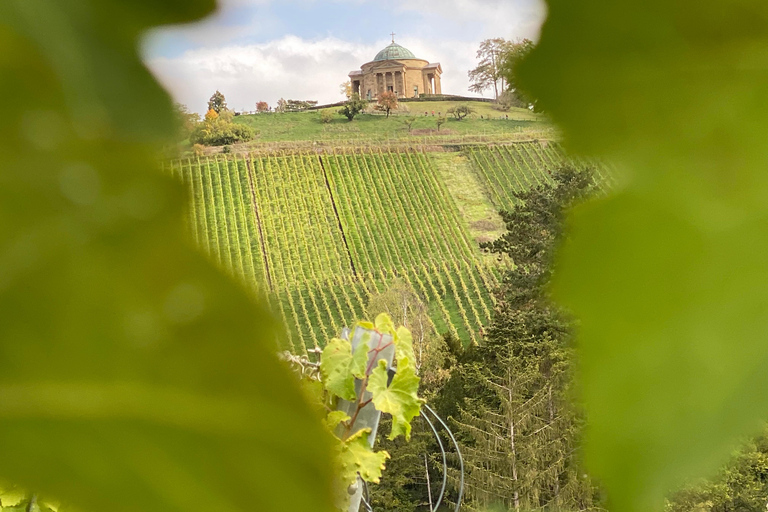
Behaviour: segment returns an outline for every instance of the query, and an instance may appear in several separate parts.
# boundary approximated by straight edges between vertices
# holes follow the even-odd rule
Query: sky
[[[339,86],[348,79],[349,72],[372,60],[377,53],[391,42],[390,32],[395,32],[395,41],[410,50],[419,58],[443,65],[442,88],[444,94],[470,95],[467,72],[476,65],[476,52],[481,40],[494,37],[536,39],[546,10],[541,0],[391,0],[387,2],[366,0],[220,0],[218,12],[206,20],[194,24],[158,28],[145,38],[142,48],[145,63],[176,100],[196,112],[204,113],[208,99],[218,89],[224,94],[230,108],[239,111],[253,111],[257,101],[266,101],[273,107],[278,99],[316,100],[323,104],[344,100]]]

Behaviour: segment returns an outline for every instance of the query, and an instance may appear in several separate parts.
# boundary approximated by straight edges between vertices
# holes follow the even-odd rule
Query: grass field
[[[319,111],[313,111],[294,113],[271,113],[237,116],[235,122],[249,125],[260,132],[257,141],[267,142],[276,141],[343,139],[347,138],[382,139],[413,136],[417,137],[426,133],[437,132],[436,120],[440,111],[445,115],[448,108],[462,103],[445,101],[441,102],[422,102],[400,103],[411,112],[395,112],[388,118],[381,114],[360,114],[351,122],[339,114],[331,123],[321,123]],[[550,126],[546,118],[524,109],[513,109],[508,112],[502,112],[492,109],[490,104],[481,102],[470,102],[469,105],[478,112],[460,122],[452,117],[441,127],[441,133],[462,135],[473,134],[506,134],[531,130],[545,129]],[[410,135],[402,119],[411,116],[416,117]],[[338,107],[328,110],[337,111]]]
[[[551,181],[550,173],[567,160],[558,144],[530,142],[517,144],[466,146],[459,151],[428,152],[417,150],[368,149],[219,156],[176,161],[170,170],[187,184],[190,195],[189,224],[191,232],[202,249],[256,295],[266,300],[285,326],[287,346],[298,353],[323,344],[358,319],[369,317],[366,306],[371,295],[384,291],[394,279],[404,280],[427,302],[433,327],[439,333],[451,332],[466,344],[477,340],[495,305],[490,291],[498,284],[500,265],[496,259],[479,251],[478,242],[496,239],[504,230],[497,210],[511,208],[517,201],[511,194]]]

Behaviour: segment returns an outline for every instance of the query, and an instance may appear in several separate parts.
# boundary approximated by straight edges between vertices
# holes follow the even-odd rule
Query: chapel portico
[[[352,86],[352,92],[370,100],[376,99],[384,92],[389,91],[393,92],[400,98],[417,97],[421,94],[442,94],[441,85],[441,78],[442,70],[439,63],[430,63],[425,60],[416,58],[412,52],[394,42],[394,33],[392,43],[377,54],[374,60],[363,65],[360,70],[352,71],[349,75]]]

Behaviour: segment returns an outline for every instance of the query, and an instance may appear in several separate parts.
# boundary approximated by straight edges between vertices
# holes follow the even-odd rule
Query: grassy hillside
[[[465,343],[475,341],[489,319],[494,306],[490,291],[497,284],[499,263],[481,253],[476,242],[496,238],[502,227],[495,208],[509,206],[511,193],[550,179],[548,174],[566,158],[557,145],[531,142],[504,146],[468,147],[459,152],[433,152],[371,149],[354,151],[302,152],[194,159],[176,162],[170,170],[187,184],[190,194],[189,227],[199,245],[224,268],[269,303],[286,328],[288,345],[297,352],[320,345],[356,320],[368,316],[365,308],[371,295],[385,290],[392,279],[404,279],[428,303],[433,326],[439,333],[452,332]]]
[[[440,111],[446,116],[447,109],[463,103],[444,101],[442,102],[419,102],[401,103],[401,110],[394,113],[388,118],[381,114],[361,114],[350,123],[345,117],[338,115],[331,123],[325,124],[321,122],[319,111],[313,111],[294,113],[268,113],[235,117],[235,122],[248,125],[259,131],[257,142],[312,140],[333,140],[354,138],[367,139],[381,139],[407,137],[417,137],[427,134],[437,134],[436,120]],[[491,104],[480,102],[468,103],[477,112],[470,117],[459,121],[450,116],[441,129],[441,134],[467,135],[474,134],[501,135],[532,130],[541,130],[550,128],[546,118],[524,109],[513,109],[507,113],[492,109]],[[403,122],[403,117],[417,117],[410,134]],[[327,109],[336,112],[338,108]]]

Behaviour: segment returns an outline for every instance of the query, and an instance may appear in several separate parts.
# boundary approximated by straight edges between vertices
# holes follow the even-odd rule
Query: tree
[[[391,91],[386,91],[379,95],[378,102],[378,106],[380,110],[385,111],[388,119],[391,110],[397,109],[398,103],[398,99],[395,93]]]
[[[444,340],[437,334],[430,318],[426,303],[412,287],[400,278],[393,281],[386,291],[371,296],[367,307],[367,311],[380,311],[388,313],[396,324],[401,324],[410,330],[412,336],[416,370],[422,381],[421,393],[428,397],[432,395],[448,377],[448,373],[444,368],[448,366],[449,356]]]
[[[591,173],[566,168],[554,173],[555,186],[547,185],[528,192],[515,193],[520,205],[510,212],[501,212],[508,231],[495,242],[480,244],[485,251],[510,257],[517,265],[506,273],[496,294],[497,306],[483,342],[464,359],[450,377],[459,381],[458,410],[454,419],[465,459],[467,496],[478,509],[499,503],[516,511],[544,508],[556,510],[581,510],[593,507],[597,499],[595,488],[583,474],[574,456],[583,422],[568,402],[572,379],[572,329],[569,317],[550,302],[546,292],[552,273],[552,256],[562,233],[565,210],[590,195],[593,189]],[[456,388],[449,383],[446,387],[456,394]]]
[[[258,101],[256,105],[256,110],[258,113],[262,113],[269,112],[270,108],[268,103],[264,101]]]
[[[441,127],[447,120],[448,119],[444,116],[438,116],[436,120],[436,123],[438,132],[439,132]]]
[[[342,107],[338,112],[346,117],[350,121],[367,107],[368,103],[364,100],[360,98],[359,94],[353,93],[350,97],[348,101]]]
[[[409,116],[402,119],[403,124],[407,127],[409,134],[412,130],[412,127],[416,119],[414,116]]]
[[[208,104],[208,110],[213,110],[217,113],[227,109],[226,101],[224,95],[218,90],[210,97]]]
[[[447,113],[451,114],[459,121],[471,114],[475,112],[469,105],[463,104],[462,105],[451,107],[447,110]]]
[[[522,39],[509,45],[503,53],[499,69],[501,77],[506,81],[506,89],[502,96],[505,94],[511,95],[513,99],[505,99],[505,102],[510,102],[514,106],[521,106],[527,108],[531,106],[536,107],[536,101],[532,96],[521,89],[519,81],[517,77],[517,66],[535,49],[535,45],[530,39]]]
[[[351,97],[352,93],[352,86],[351,81],[348,80],[348,81],[341,83],[339,87],[340,93],[346,97],[348,99]]]
[[[227,109],[222,110],[220,114],[211,108],[206,115],[204,122],[198,124],[190,136],[190,141],[194,144],[199,144],[211,146],[229,145],[250,140],[254,138],[258,132],[247,125],[233,122],[234,117],[234,113]]]
[[[406,443],[403,439],[387,440],[386,436],[390,431],[391,423],[385,419],[380,426],[380,448],[390,453],[391,459],[379,485],[371,487],[371,496],[374,509],[386,512],[414,512],[429,503],[429,492],[426,483],[430,473],[434,482],[439,482],[439,472],[433,463],[439,452],[433,433],[424,422],[414,422],[411,443]],[[412,333],[415,367],[421,380],[419,394],[429,401],[435,397],[450,375],[450,369],[455,363],[443,338],[437,334],[431,322],[427,306],[418,293],[406,282],[399,278],[394,280],[384,292],[370,296],[367,311],[386,311],[397,325],[401,323]]]
[[[494,92],[494,98],[498,99],[500,91],[503,91],[505,87],[505,78],[501,71],[501,65],[504,60],[504,54],[509,50],[512,43],[502,38],[484,39],[477,52],[476,58],[480,60],[477,67],[469,71],[468,75],[471,83],[469,91],[481,93],[486,89],[493,88]]]
[[[184,140],[188,139],[190,135],[200,121],[200,117],[198,113],[190,112],[187,106],[180,103],[174,103],[174,114],[176,118],[177,124],[179,127],[179,136],[180,140]]]
[[[768,427],[765,427],[761,435],[746,443],[743,447],[736,451],[729,462],[714,478],[692,484],[677,492],[671,497],[666,506],[666,512],[689,512],[704,511],[719,512],[742,511],[765,511],[768,494]]]
[[[206,122],[212,122],[218,119],[219,118],[219,114],[213,109],[209,109],[206,114],[204,120]]]
[[[287,106],[287,102],[284,98],[280,98],[277,102],[275,109],[275,112],[282,113],[286,111]]]

